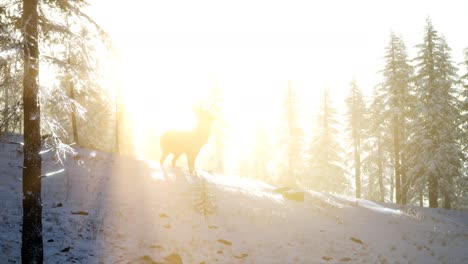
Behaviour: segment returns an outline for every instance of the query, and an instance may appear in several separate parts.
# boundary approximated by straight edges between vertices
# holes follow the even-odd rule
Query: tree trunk
[[[432,175],[429,175],[428,183],[429,197],[429,207],[433,208],[437,208],[438,206],[438,186],[437,179],[435,175],[431,174]]]
[[[4,101],[5,106],[3,114],[4,122],[4,132],[10,132],[9,129],[9,121],[10,117],[8,115],[10,111],[11,113],[11,108],[9,104],[9,90],[11,86],[10,85],[10,67],[7,63],[5,66],[5,81],[6,85],[4,87],[5,90],[4,93],[5,98]]]
[[[445,191],[444,198],[444,209],[449,209],[447,210],[451,209],[451,201],[450,194],[446,192]]]
[[[361,171],[360,166],[360,156],[358,142],[359,138],[358,140],[357,135],[354,139],[354,149],[355,169],[355,174],[356,194],[356,198],[361,198],[361,190],[360,171]]]
[[[398,118],[395,117],[393,121],[394,122],[393,126],[394,126],[393,136],[394,146],[394,164],[395,182],[396,198],[396,202],[401,205],[401,182],[400,161],[400,148],[399,135],[398,122]]]
[[[448,183],[450,187],[447,189],[446,185],[443,192],[444,194],[444,209],[451,209],[452,197],[450,190],[453,185],[453,181],[451,177],[449,175]]]
[[[368,177],[368,199],[372,200],[376,200],[376,198],[374,196],[374,180],[373,176],[374,177],[372,173],[370,173]]]
[[[419,194],[419,206],[422,207],[424,206],[423,201],[423,191],[420,191]]]
[[[390,177],[391,177],[390,182],[390,202],[396,202],[394,201],[395,191],[395,175],[393,172]],[[391,162],[393,162],[393,157],[391,157]]]
[[[405,205],[406,204],[407,204],[408,187],[408,183],[406,169],[406,164],[402,159],[401,164],[401,204]]]
[[[402,146],[401,148],[400,146],[401,156],[401,165],[400,169],[401,179],[401,201],[403,205],[407,204],[408,188],[409,186],[407,174],[407,169],[406,160],[407,158],[404,151],[405,147],[403,147],[403,151],[401,151]],[[400,137],[400,142],[404,145],[406,141],[404,138],[405,138],[405,126],[402,122],[401,127],[402,129],[400,134],[401,138]]]
[[[71,117],[72,127],[73,140],[79,147],[79,140],[77,127],[76,116],[76,108],[75,103],[76,103],[75,99],[74,86],[71,80],[69,80],[70,94],[70,100],[71,98],[73,102],[72,109]]]
[[[383,181],[383,162],[381,142],[380,142],[381,140],[382,139],[378,138],[378,173],[379,181],[380,197],[380,201],[383,202],[384,202],[385,198],[385,193]]]
[[[38,99],[39,52],[38,47],[38,0],[23,0],[23,14],[22,18],[24,31],[24,66],[23,89],[24,119],[24,150],[23,173],[23,212],[22,245],[21,251],[22,259],[22,263],[43,263],[42,218],[41,183],[41,157],[39,153],[41,148],[40,121],[40,105]]]
[[[79,142],[77,126],[76,121],[76,109],[75,102],[76,104],[75,95],[75,91],[73,82],[71,76],[70,72],[67,77],[67,81],[69,86],[69,90],[70,98],[72,101],[72,111],[71,116],[72,128],[73,142],[77,144],[79,147]],[[71,67],[72,65],[71,55],[70,48],[70,44],[71,43],[67,42],[66,53],[68,66]],[[69,21],[67,16],[66,21],[66,25],[68,29],[70,26]]]

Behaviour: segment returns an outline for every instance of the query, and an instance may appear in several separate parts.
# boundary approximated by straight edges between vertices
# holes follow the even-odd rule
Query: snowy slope
[[[44,155],[43,174],[64,169],[66,170],[43,179],[43,212],[45,263],[177,263],[178,256],[185,263],[468,263],[468,212],[388,205],[316,192],[306,191],[303,202],[285,199],[283,195],[274,191],[275,187],[253,180],[199,171],[198,176],[189,176],[184,168],[167,169],[167,175],[155,163],[77,148],[77,155],[68,157],[63,164],[56,162],[50,152]],[[17,145],[0,143],[0,263],[18,263],[20,254],[21,206],[21,155]],[[214,213],[205,216],[195,209],[203,190],[201,186],[205,186],[208,199],[206,204],[214,208]],[[163,258],[172,254],[172,260]]]

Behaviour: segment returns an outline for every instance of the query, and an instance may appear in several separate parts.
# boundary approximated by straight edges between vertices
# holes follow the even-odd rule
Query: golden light
[[[415,18],[413,13],[402,12],[396,21],[387,10],[398,11],[398,6],[418,5],[404,1],[394,1],[392,6],[382,5],[373,1],[334,1],[324,2],[302,1],[237,1],[230,3],[218,1],[119,1],[103,0],[92,4],[91,14],[110,34],[118,50],[120,62],[120,75],[115,77],[120,79],[124,103],[128,115],[132,120],[133,135],[138,146],[152,148],[160,134],[167,129],[188,129],[194,125],[193,106],[208,101],[210,90],[214,86],[225,94],[224,110],[229,124],[229,146],[233,164],[252,142],[257,122],[263,123],[269,131],[274,131],[281,119],[281,101],[289,79],[294,80],[303,105],[303,121],[309,134],[312,124],[312,116],[324,86],[329,86],[337,106],[342,107],[343,96],[347,93],[351,79],[355,76],[360,86],[367,94],[378,83],[377,79],[390,29],[400,32],[408,39],[409,47],[418,43],[415,32],[421,30],[425,16]],[[440,28],[449,36],[451,31],[446,28]],[[407,28],[409,20],[414,27]]]
[[[104,1],[96,4],[97,13],[105,14],[104,25],[112,37],[120,54],[122,93],[127,114],[130,118],[137,155],[158,159],[159,152],[158,139],[160,134],[167,129],[190,129],[195,123],[192,107],[202,102],[208,103],[210,89],[216,86],[224,95],[223,109],[227,119],[229,139],[226,144],[229,149],[227,158],[234,166],[242,156],[249,155],[254,139],[256,125],[260,122],[270,131],[276,131],[282,117],[281,104],[289,80],[293,78],[304,107],[304,123],[312,123],[312,114],[324,84],[346,90],[352,73],[343,74],[349,65],[344,65],[340,48],[342,36],[329,33],[313,24],[332,21],[320,13],[308,14],[307,8],[288,4],[270,3],[265,13],[265,4],[259,2],[228,5],[212,1],[173,3],[154,1],[138,1],[130,5],[125,1],[112,1],[112,9],[108,8],[110,2]],[[339,25],[335,23],[326,25],[333,30]]]

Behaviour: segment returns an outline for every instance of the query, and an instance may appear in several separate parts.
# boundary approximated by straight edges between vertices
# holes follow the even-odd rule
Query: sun
[[[254,136],[260,124],[268,130],[272,137],[277,137],[278,127],[283,117],[282,102],[289,80],[293,80],[301,98],[307,132],[313,120],[311,116],[324,87],[328,85],[332,90],[337,89],[337,95],[342,96],[352,77],[352,73],[345,73],[348,66],[345,51],[336,48],[341,40],[339,35],[327,33],[324,37],[326,41],[311,38],[313,24],[307,26],[286,13],[284,18],[281,6],[272,5],[273,11],[260,15],[278,27],[267,27],[260,22],[255,12],[249,12],[245,21],[237,23],[235,12],[245,12],[241,9],[228,12],[220,5],[215,11],[205,8],[209,3],[189,4],[183,8],[173,3],[163,3],[159,1],[140,1],[130,4],[126,1],[114,1],[105,0],[94,3],[94,10],[97,19],[108,32],[118,51],[118,76],[121,98],[126,114],[130,119],[132,140],[136,145],[137,154],[152,152],[150,156],[156,160],[159,155],[158,137],[167,130],[187,130],[194,127],[196,120],[192,110],[194,106],[210,104],[210,91],[215,87],[224,93],[223,109],[229,137],[226,139],[230,154],[229,161],[235,164],[241,158],[246,156],[254,143]],[[355,50],[353,54],[360,54],[362,50]],[[189,13],[188,6],[194,7]],[[299,11],[299,16],[307,17]],[[285,30],[285,25],[293,31]]]

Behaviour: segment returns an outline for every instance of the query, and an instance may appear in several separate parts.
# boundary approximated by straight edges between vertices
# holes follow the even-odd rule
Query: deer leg
[[[162,155],[160,159],[160,163],[161,169],[164,165],[165,159],[167,158],[168,154],[167,152],[163,151]]]
[[[193,155],[189,155],[187,154],[188,165],[190,174],[192,174],[194,171],[195,156]]]
[[[180,153],[175,153],[172,160],[172,167],[175,168],[176,166],[176,162],[180,155]]]

